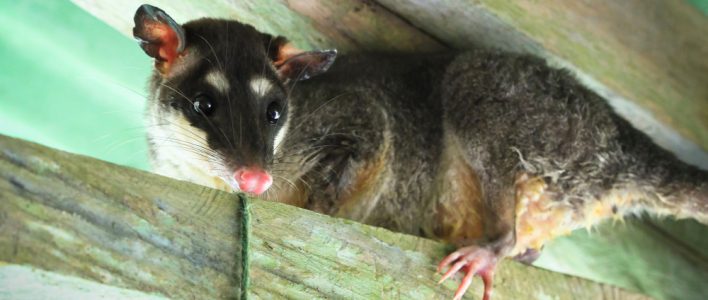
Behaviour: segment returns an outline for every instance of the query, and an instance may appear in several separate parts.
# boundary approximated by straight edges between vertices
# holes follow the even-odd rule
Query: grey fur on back
[[[539,58],[483,51],[474,51],[460,54],[421,56],[382,55],[341,57],[327,74],[296,85],[291,94],[291,116],[295,124],[274,163],[280,177],[295,174],[287,164],[296,161],[296,167],[308,166],[310,171],[302,176],[311,191],[305,207],[331,214],[340,214],[341,203],[337,202],[357,168],[385,150],[386,171],[375,200],[355,210],[348,210],[343,216],[409,233],[429,235],[431,225],[424,222],[433,212],[438,191],[434,185],[447,136],[453,136],[462,143],[467,163],[477,172],[490,205],[508,206],[513,204],[496,203],[513,186],[515,173],[523,171],[542,176],[557,195],[556,200],[574,206],[580,214],[583,207],[614,189],[637,188],[645,198],[622,214],[647,209],[659,213],[696,218],[705,224],[708,205],[706,197],[707,174],[679,161],[615,114],[604,100],[580,84],[567,71],[550,68]]]

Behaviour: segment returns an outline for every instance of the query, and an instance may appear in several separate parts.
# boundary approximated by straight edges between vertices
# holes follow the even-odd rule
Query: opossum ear
[[[150,5],[144,4],[137,9],[134,18],[135,27],[133,29],[133,35],[138,40],[141,47],[148,56],[155,58],[155,66],[163,75],[167,73],[170,66],[178,56],[184,49],[186,41],[184,29],[162,10],[156,7]]]
[[[285,81],[290,80],[304,80],[325,72],[332,65],[338,52],[334,49],[329,50],[307,51],[301,50],[295,47],[283,37],[278,37],[273,40],[269,40],[267,46],[268,54],[281,80]]]

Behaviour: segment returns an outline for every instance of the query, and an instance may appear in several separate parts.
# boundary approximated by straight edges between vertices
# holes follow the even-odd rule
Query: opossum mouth
[[[212,176],[218,178],[226,184],[230,190],[230,192],[241,192],[239,184],[231,174],[233,174],[233,171],[228,171],[232,168],[227,167],[225,163],[217,158],[211,157],[209,160],[209,168],[210,166]],[[222,188],[225,190],[227,188]]]
[[[240,192],[241,190],[238,183],[232,176],[219,176],[232,190],[232,192]]]

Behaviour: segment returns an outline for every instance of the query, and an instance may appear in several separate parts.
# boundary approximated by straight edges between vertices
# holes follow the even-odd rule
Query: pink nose
[[[254,168],[242,168],[235,171],[233,176],[235,180],[239,185],[239,189],[244,192],[251,193],[257,195],[259,195],[266,191],[271,185],[273,181],[271,176],[266,172],[262,170]]]

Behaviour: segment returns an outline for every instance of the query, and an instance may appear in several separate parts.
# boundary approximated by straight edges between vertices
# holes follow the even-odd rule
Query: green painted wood
[[[463,49],[479,45],[539,55],[554,63],[572,70],[607,98],[621,97],[648,109],[654,117],[700,145],[704,150],[708,149],[708,83],[708,29],[708,18],[685,1],[641,0],[616,1],[612,0],[583,1],[483,0],[448,1],[440,0],[378,0],[381,4],[450,46]]]
[[[112,286],[136,290],[178,299],[238,297],[240,290],[240,257],[239,228],[235,222],[238,205],[236,196],[189,184],[176,182],[144,172],[54,150],[2,136],[0,144],[0,261],[14,264],[27,265]]]
[[[0,263],[0,299],[25,300],[45,299],[60,300],[91,299],[111,299],[115,300],[122,299],[147,300],[164,300],[169,299],[164,297],[115,287],[80,278],[49,272],[26,266]]]
[[[143,118],[143,112],[146,93],[146,79],[150,73],[152,65],[149,57],[131,40],[126,38],[114,29],[67,1],[24,0],[20,1],[0,1],[0,92],[0,133],[34,141],[57,148],[80,153],[138,168],[148,168],[147,146]]]
[[[241,246],[239,200],[235,195],[80,156],[58,151],[21,140],[0,136],[0,261],[15,265],[27,265],[62,275],[85,279],[105,285],[177,299],[208,298],[238,298],[241,281]],[[333,218],[279,203],[251,200],[249,208],[251,228],[248,252],[250,257],[248,294],[253,298],[350,298],[354,299],[399,298],[448,299],[456,287],[456,282],[448,281],[442,285],[436,285],[435,265],[451,248],[447,245],[341,219]],[[614,287],[519,264],[505,260],[497,271],[495,299],[598,299],[646,299]],[[481,294],[481,285],[477,280],[466,298],[474,299]]]
[[[629,218],[623,222],[608,222],[589,231],[579,230],[569,236],[553,240],[544,248],[544,252],[534,265],[566,274],[578,276],[599,282],[609,283],[634,291],[640,291],[656,299],[687,299],[703,300],[708,294],[708,287],[706,283],[708,276],[708,259],[705,236],[707,232],[705,226],[691,220],[678,221],[665,219],[658,222],[645,215],[640,218]],[[669,232],[665,227],[676,230]]]
[[[708,16],[708,0],[688,0],[688,2],[695,6],[695,7],[707,16]]]
[[[235,1],[221,0],[199,1],[179,1],[159,0],[145,1],[137,0],[115,1],[71,0],[76,4],[125,34],[132,37],[133,16],[137,7],[144,3],[148,3],[163,9],[178,22],[182,23],[203,17],[234,19],[244,23],[252,25],[262,32],[286,36],[297,45],[304,49],[331,48],[336,47],[343,52],[355,50],[380,51],[429,51],[438,50],[443,47],[433,39],[390,13],[383,8],[369,1],[332,1],[322,0],[300,1],[272,0],[251,0]]]

